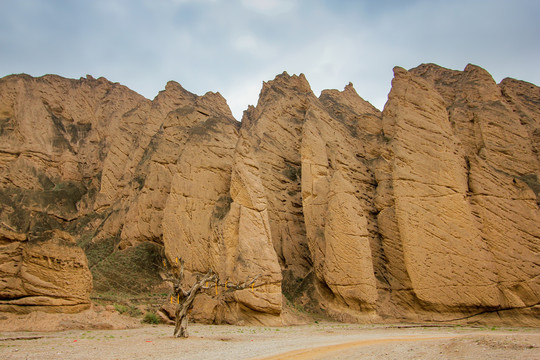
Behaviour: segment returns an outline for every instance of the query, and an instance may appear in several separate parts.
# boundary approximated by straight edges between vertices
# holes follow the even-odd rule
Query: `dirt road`
[[[520,328],[497,328],[445,327],[433,328],[411,327],[403,328],[385,325],[350,325],[326,323],[289,327],[269,327],[198,325],[190,325],[191,338],[185,339],[172,338],[173,327],[164,325],[150,326],[126,330],[76,330],[47,333],[21,332],[0,332],[0,359],[195,359],[359,359],[486,359],[540,359],[540,329]]]
[[[463,335],[456,335],[454,336],[439,336],[435,337],[427,336],[402,337],[396,338],[387,338],[379,339],[361,340],[343,343],[334,345],[320,346],[312,348],[291,351],[284,353],[261,358],[260,360],[278,360],[282,359],[297,360],[302,360],[319,358],[332,357],[347,350],[351,350],[358,347],[383,344],[388,343],[403,343],[419,341],[435,340],[452,339]]]

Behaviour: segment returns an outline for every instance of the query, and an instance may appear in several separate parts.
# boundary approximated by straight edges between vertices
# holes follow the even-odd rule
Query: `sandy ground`
[[[524,328],[477,328],[461,326],[447,327],[409,327],[401,325],[357,325],[324,323],[319,324],[285,327],[270,327],[199,325],[191,324],[189,328],[191,336],[187,339],[172,339],[173,327],[168,325],[146,325],[139,328],[124,330],[72,330],[57,332],[0,332],[0,359],[220,359],[401,359],[540,359],[540,329]]]

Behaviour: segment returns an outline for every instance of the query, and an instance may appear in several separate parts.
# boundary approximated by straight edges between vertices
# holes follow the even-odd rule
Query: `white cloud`
[[[73,77],[83,76],[88,73],[121,82],[152,99],[168,80],[177,80],[188,90],[200,94],[210,91],[219,91],[226,97],[235,115],[239,117],[248,104],[256,103],[262,83],[285,70],[291,73],[304,73],[316,94],[326,88],[341,88],[351,80],[360,96],[382,109],[389,91],[393,66],[414,67],[423,62],[434,62],[450,68],[461,69],[469,62],[482,66],[492,73],[497,81],[508,75],[539,84],[540,80],[540,44],[537,39],[540,28],[536,17],[540,9],[540,2],[524,0],[476,0],[392,2],[309,0],[142,0],[47,1],[28,0],[11,2],[0,1],[0,76],[18,72],[26,72],[36,76],[51,73]]]
[[[295,8],[296,4],[295,0],[242,0],[241,3],[247,8],[254,11],[267,15],[277,15],[289,12]]]
[[[243,51],[255,52],[259,47],[260,40],[251,34],[245,34],[236,38],[233,43],[235,48],[238,50]]]
[[[274,56],[276,53],[276,48],[266,40],[259,37],[251,33],[246,33],[232,38],[232,47],[241,53],[245,54],[250,57],[255,58],[254,61],[267,61],[268,58]]]

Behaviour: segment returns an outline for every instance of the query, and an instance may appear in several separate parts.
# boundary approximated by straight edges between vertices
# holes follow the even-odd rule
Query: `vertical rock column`
[[[367,219],[369,209],[368,203],[362,199],[369,180],[368,170],[354,154],[356,140],[342,123],[331,117],[314,103],[307,114],[303,130],[301,154],[302,154],[302,196],[307,236],[315,273],[319,281],[330,289],[335,303],[329,306],[338,306],[341,310],[329,309],[332,314],[341,317],[339,313],[357,311],[351,319],[368,314],[374,309],[377,296]]]
[[[246,308],[260,312],[255,316],[250,316],[249,312],[243,311],[244,318],[249,321],[265,324],[281,324],[280,316],[282,305],[281,283],[282,279],[281,270],[273,244],[265,190],[261,182],[259,164],[253,156],[253,150],[244,130],[241,130],[239,139],[236,148],[230,189],[231,203],[229,212],[221,223],[222,235],[218,240],[222,243],[221,252],[223,272],[226,278],[238,283],[260,276],[252,289],[247,289],[235,292],[234,296],[236,300]]]
[[[496,317],[514,321],[512,317],[518,314],[528,314],[534,317],[535,305],[537,317],[540,292],[539,269],[537,265],[540,261],[539,248],[540,230],[539,189],[540,165],[538,153],[539,113],[540,88],[532,84],[507,78],[498,86],[489,73],[480,67],[468,64],[464,71],[453,71],[431,64],[424,64],[410,71],[428,80],[444,98],[453,131],[460,140],[468,161],[468,185],[473,213],[478,220],[483,240],[494,259],[494,272],[500,293],[498,309],[512,310],[492,314]],[[523,316],[518,321],[526,321]]]
[[[409,275],[414,293],[426,308],[433,307],[451,312],[469,308],[497,306],[499,302],[493,258],[482,238],[466,196],[467,188],[466,164],[452,133],[443,100],[427,82],[412,75],[403,69],[395,68],[389,100],[383,112],[383,128],[385,136],[389,137],[393,155],[392,176],[397,226],[402,244],[405,269]]]

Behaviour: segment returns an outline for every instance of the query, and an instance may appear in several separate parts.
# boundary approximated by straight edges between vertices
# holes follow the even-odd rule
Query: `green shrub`
[[[128,306],[120,304],[114,304],[114,306],[115,310],[119,312],[121,314],[128,312],[129,309]]]
[[[115,310],[119,312],[121,314],[126,314],[133,317],[137,317],[143,314],[141,312],[137,307],[133,306],[129,306],[120,304],[114,304],[114,306]]]
[[[85,250],[89,259],[90,268],[94,281],[94,293],[118,292],[135,295],[140,294],[147,294],[154,286],[162,283],[159,273],[161,261],[160,249],[158,244],[147,242],[141,243],[123,250],[116,250],[117,238],[112,238],[109,242],[102,241],[98,243],[92,244],[93,248]],[[96,260],[90,260],[91,258],[95,258]],[[103,243],[103,246],[97,245]]]
[[[161,322],[159,317],[154,313],[150,312],[147,312],[144,316],[144,317],[142,321],[143,323],[152,324],[158,324]]]

